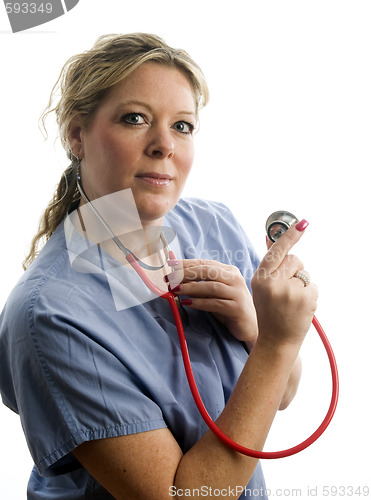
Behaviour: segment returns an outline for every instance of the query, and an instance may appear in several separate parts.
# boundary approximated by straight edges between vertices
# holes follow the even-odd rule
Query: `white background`
[[[368,409],[370,373],[370,275],[369,266],[370,230],[369,226],[371,138],[371,2],[359,0],[265,1],[228,0],[148,1],[80,0],[79,4],[65,16],[27,32],[12,34],[4,9],[0,4],[0,48],[2,65],[0,87],[1,180],[0,185],[1,227],[1,307],[22,271],[21,262],[38,221],[67,162],[56,136],[53,119],[48,120],[50,139],[44,143],[37,121],[62,66],[68,57],[90,47],[100,34],[118,32],[147,31],[161,35],[170,45],[185,48],[202,67],[210,86],[211,102],[201,115],[201,130],[196,138],[197,154],[193,171],[184,194],[222,201],[231,207],[247,231],[259,254],[263,256],[265,245],[264,225],[266,217],[274,210],[286,208],[311,224],[296,250],[320,289],[318,315],[331,341],[338,361],[341,389],[338,409],[332,424],[316,444],[295,457],[263,463],[268,487],[274,496],[303,498],[324,497],[322,486],[371,486],[368,451],[371,445]],[[304,370],[300,391],[291,408],[279,414],[266,446],[267,450],[286,448],[306,438],[319,424],[327,410],[331,388],[330,375],[325,353],[314,330],[309,333],[302,351]],[[0,405],[0,497],[8,500],[24,498],[31,463],[18,418]]]

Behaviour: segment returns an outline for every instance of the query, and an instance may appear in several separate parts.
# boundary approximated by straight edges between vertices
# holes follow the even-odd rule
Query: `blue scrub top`
[[[27,442],[35,464],[28,486],[28,499],[107,499],[112,498],[76,460],[70,452],[85,441],[114,437],[168,427],[185,454],[207,429],[193,401],[185,375],[177,334],[172,314],[166,301],[158,297],[119,306],[115,295],[117,276],[107,271],[107,263],[97,251],[89,258],[92,268],[77,269],[74,239],[66,238],[65,224],[61,224],[11,293],[0,319],[0,389],[4,404],[20,415]],[[258,259],[242,229],[231,213],[224,205],[196,199],[182,199],[165,218],[164,225],[172,228],[177,234],[175,253],[178,258],[207,258],[238,266],[248,285],[258,264]],[[211,314],[188,309],[182,316],[195,378],[202,398],[211,417],[216,420],[222,411],[234,387],[248,356],[243,344],[236,340]],[[263,474],[259,463],[242,498],[266,498]],[[144,294],[149,292],[142,283],[136,282]],[[125,285],[122,275],[118,280]]]

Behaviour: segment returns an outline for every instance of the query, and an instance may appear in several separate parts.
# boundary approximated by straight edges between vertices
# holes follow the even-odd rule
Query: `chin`
[[[142,206],[138,206],[139,215],[143,225],[150,224],[161,224],[163,217],[175,206],[176,202],[170,202],[170,200],[162,201],[151,200],[154,201],[147,203]]]

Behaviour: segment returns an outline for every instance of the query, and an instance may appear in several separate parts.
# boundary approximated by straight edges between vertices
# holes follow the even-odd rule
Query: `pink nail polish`
[[[176,259],[169,259],[167,262],[170,267],[175,267],[175,266],[179,265],[180,261]]]
[[[182,299],[181,302],[182,305],[188,306],[192,304],[192,299]]]
[[[304,219],[302,220],[296,224],[295,228],[299,231],[302,232],[308,227],[309,223]]]

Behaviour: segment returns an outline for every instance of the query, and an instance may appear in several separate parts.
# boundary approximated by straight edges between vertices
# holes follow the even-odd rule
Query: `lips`
[[[170,184],[172,178],[170,175],[162,173],[154,172],[146,172],[144,173],[138,174],[136,177],[148,184],[155,187],[165,187]]]

